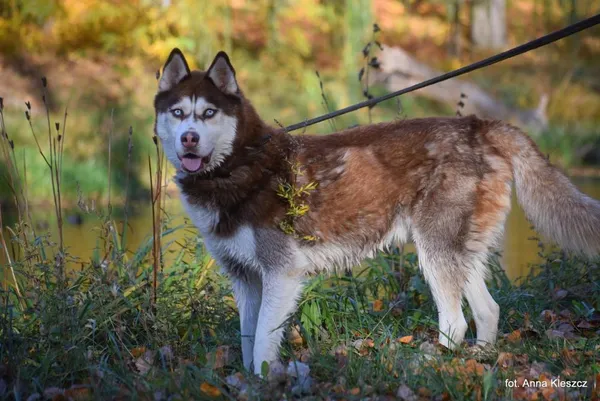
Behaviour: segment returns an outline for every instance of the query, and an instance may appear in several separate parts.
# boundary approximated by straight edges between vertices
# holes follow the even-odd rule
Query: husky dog
[[[284,322],[295,309],[304,282],[310,273],[354,266],[380,249],[411,240],[416,244],[421,270],[430,286],[438,310],[440,343],[452,349],[463,341],[467,326],[461,304],[464,296],[473,311],[479,345],[495,342],[500,310],[485,286],[486,262],[493,248],[499,245],[509,208],[513,181],[524,212],[540,232],[566,249],[592,256],[600,254],[600,202],[581,193],[558,169],[552,166],[526,134],[508,124],[469,117],[416,119],[367,125],[324,136],[293,135],[264,123],[239,87],[230,60],[224,52],[219,52],[207,71],[191,71],[181,51],[174,49],[166,62],[155,99],[155,131],[170,162],[175,166],[182,204],[202,235],[206,248],[231,279],[240,317],[244,366],[260,374],[262,362],[276,360]]]

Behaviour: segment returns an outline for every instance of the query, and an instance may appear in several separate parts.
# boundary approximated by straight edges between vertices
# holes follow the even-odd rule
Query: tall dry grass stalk
[[[19,222],[31,222],[30,216],[28,210],[28,204],[26,194],[26,186],[23,185],[17,165],[14,141],[10,139],[5,125],[5,118],[3,112],[3,99],[0,97],[0,147],[6,170],[6,176],[2,177],[9,187],[13,198],[14,204],[17,210]],[[25,244],[29,244],[27,236],[23,232],[23,239]]]
[[[151,193],[152,218],[153,234],[153,245],[152,249],[153,259],[153,303],[156,304],[157,284],[158,269],[160,268],[162,272],[162,253],[161,249],[162,225],[162,213],[161,200],[163,196],[163,177],[164,155],[156,137],[153,138],[156,150],[156,171],[153,175],[151,157],[148,157]]]
[[[58,270],[60,281],[64,283],[65,277],[65,273],[64,269],[65,265],[64,227],[62,201],[61,188],[63,149],[64,138],[61,134],[59,122],[55,123],[55,131],[54,136],[50,119],[50,108],[48,102],[48,85],[46,77],[42,77],[42,98],[46,114],[48,131],[49,160],[44,156],[50,171],[54,206],[57,223],[57,228],[59,239],[59,250],[55,258],[55,264]],[[63,133],[66,123],[67,114],[65,110],[63,121]],[[33,127],[30,119],[30,125],[33,133]],[[38,148],[42,154],[41,148],[38,143]]]
[[[17,166],[14,141],[10,139],[5,124],[5,118],[3,112],[3,99],[0,97],[0,144],[1,154],[6,170],[4,179],[10,189],[17,212],[19,221],[21,228],[17,233],[11,230],[11,235],[21,235],[24,246],[29,250],[30,244],[27,234],[26,226],[32,226],[30,216],[28,212],[28,205],[25,193],[26,189],[22,182]],[[0,244],[4,250],[4,255],[11,274],[14,289],[17,296],[22,307],[26,306],[25,301],[22,296],[15,272],[15,267],[8,248],[4,234],[4,225],[2,217],[2,212],[0,209]],[[8,284],[4,277],[2,278],[7,288]]]
[[[112,157],[112,141],[114,125],[114,109],[111,109],[110,124],[108,135],[108,181],[107,202],[108,214],[107,218],[109,221],[112,214],[111,193],[111,189],[112,177],[111,173]]]
[[[13,281],[14,288],[20,303],[24,303],[25,302],[22,296],[17,279],[15,274],[14,267],[4,236],[4,228],[2,218],[2,212],[0,206],[0,244],[4,250],[6,259],[10,270]]]
[[[5,127],[2,99],[0,97],[0,155],[6,168],[5,180],[11,192],[18,216],[18,224],[15,230],[5,227],[16,238],[20,238],[22,244],[16,248],[13,260],[8,260],[9,264],[14,265],[14,260],[18,252],[27,253],[22,261],[27,264],[41,261],[45,253],[43,244],[37,247],[41,252],[34,252],[30,255],[34,241],[37,237],[31,217],[27,193],[27,165],[23,156],[22,174],[19,170],[15,150],[15,144],[9,137]],[[58,253],[55,258],[55,265],[58,269],[60,278],[64,280],[64,265],[65,255],[63,227],[62,193],[61,189],[62,177],[62,165],[65,129],[67,121],[67,111],[65,110],[61,135],[60,123],[56,122],[53,130],[50,118],[50,107],[48,103],[48,84],[45,77],[41,79],[42,85],[42,98],[46,116],[48,132],[48,149],[44,152],[32,123],[31,102],[26,102],[25,116],[27,120],[38,150],[49,170],[50,174],[52,189],[54,212],[56,216],[59,241]]]
[[[129,200],[129,190],[131,170],[131,162],[133,147],[133,129],[130,125],[128,133],[127,160],[125,190],[124,217],[122,229],[121,234],[121,248],[125,253],[126,249],[126,236],[128,224]]]

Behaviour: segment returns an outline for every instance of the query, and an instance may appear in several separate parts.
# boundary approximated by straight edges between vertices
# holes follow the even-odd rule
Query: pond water
[[[537,236],[536,232],[531,228],[516,200],[513,192],[512,208],[507,221],[504,242],[503,265],[511,279],[515,279],[528,273],[532,263],[540,262],[538,241],[529,239]],[[98,240],[100,222],[98,218],[84,215],[80,224],[66,223],[64,229],[64,238],[70,254],[78,257],[83,261],[89,260],[93,253],[95,248],[102,245]],[[134,250],[148,238],[152,231],[152,213],[150,207],[138,205],[131,206],[127,235],[127,249]],[[171,217],[169,226],[173,227],[188,222],[176,196],[166,204],[166,209]],[[600,179],[574,179],[574,183],[585,193],[600,200]],[[166,238],[163,243],[172,242],[169,249],[176,250],[183,241],[183,237],[193,235],[195,229],[191,228],[184,230],[177,230]],[[38,227],[38,234],[42,232],[50,232],[51,237],[56,239],[55,224],[50,220]],[[43,212],[46,217],[53,214],[53,210],[49,209]],[[69,220],[74,220],[75,215],[65,212]],[[414,247],[410,246],[404,248],[409,251],[414,251]],[[169,262],[169,254],[165,255],[165,263]],[[0,263],[6,263],[2,255],[0,255]],[[39,212],[34,220],[40,219]]]

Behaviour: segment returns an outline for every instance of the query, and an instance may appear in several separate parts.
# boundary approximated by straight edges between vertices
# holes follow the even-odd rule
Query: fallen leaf
[[[417,401],[418,399],[417,395],[405,384],[403,384],[399,386],[399,387],[396,394],[396,397],[404,401]]]
[[[369,349],[374,347],[375,345],[374,341],[371,339],[359,339],[352,342],[351,345],[358,351],[361,356],[365,356],[369,354]]]
[[[578,328],[585,329],[592,329],[594,326],[588,322],[584,320],[582,320],[577,326]]]
[[[342,345],[337,346],[333,351],[332,354],[336,356],[341,355],[341,356],[345,356],[349,353],[348,352],[347,346],[342,344]]]
[[[359,395],[360,393],[360,389],[359,387],[355,387],[353,388],[348,392],[352,395]]]
[[[45,389],[44,390],[43,395],[45,399],[53,399],[58,396],[63,394],[64,391],[65,390],[57,387],[49,387]]]
[[[373,303],[373,311],[375,312],[379,312],[383,310],[383,308],[384,304],[382,300],[375,300]]]
[[[437,355],[441,355],[441,351],[440,350],[436,344],[426,341],[419,345],[419,349],[423,354],[432,356]]]
[[[580,362],[580,358],[576,351],[568,349],[569,348],[563,348],[561,351],[562,360],[566,366],[578,366]]]
[[[424,387],[420,387],[418,391],[419,396],[425,398],[427,398],[431,397],[432,393],[429,389]]]
[[[234,388],[241,392],[245,391],[247,389],[248,385],[245,378],[242,373],[238,372],[236,373],[226,377],[226,383],[229,387]]]
[[[301,362],[302,362],[306,363],[310,361],[312,355],[310,350],[305,348],[296,353],[298,354],[297,359]]]
[[[174,356],[172,349],[169,345],[165,345],[159,349],[159,354],[164,361],[168,362],[172,361],[172,360]]]
[[[146,347],[142,346],[140,347],[136,347],[130,350],[131,354],[134,358],[138,358],[139,357],[146,352]]]
[[[564,339],[565,337],[564,332],[558,330],[550,329],[548,330],[546,330],[545,335],[550,339]]]
[[[268,365],[268,371],[267,378],[270,383],[283,383],[287,380],[286,368],[280,361],[276,360]]]
[[[549,387],[542,388],[541,393],[542,391],[542,395],[546,401],[547,399],[548,401],[552,399],[552,395],[555,393],[555,389],[549,385],[547,386]]]
[[[555,313],[551,310],[543,310],[540,315],[542,319],[549,323],[555,322],[557,319],[557,317]]]
[[[338,394],[341,394],[346,393],[346,380],[345,376],[339,376],[336,381],[336,384],[331,387],[332,391]]]
[[[513,354],[509,352],[500,352],[497,359],[497,365],[503,368],[507,368],[513,366],[514,362],[514,354]]]
[[[573,377],[575,375],[575,371],[574,370],[569,368],[565,368],[561,373],[562,376],[569,377]]]
[[[288,339],[291,344],[299,347],[303,345],[303,339],[301,335],[300,328],[298,325],[293,325],[295,326],[292,326],[289,332]]]
[[[568,323],[563,323],[559,325],[558,330],[566,333],[567,332],[572,332],[574,329],[572,325]]]
[[[82,401],[91,399],[92,395],[89,387],[80,385],[75,385],[64,391],[64,394],[67,398],[73,401]]]
[[[485,370],[483,365],[475,360],[476,359],[468,359],[465,363],[465,368],[466,372],[471,374],[475,374],[479,376],[482,376]]]
[[[524,312],[523,328],[527,329],[531,329],[532,327],[532,325],[529,313],[526,312],[525,314]]]
[[[521,339],[521,331],[517,329],[518,330],[515,330],[507,336],[507,341],[514,343],[519,342]]]
[[[413,338],[413,336],[411,335],[406,335],[408,336],[404,336],[398,339],[399,342],[403,344],[408,344],[412,342]]]
[[[564,309],[559,312],[559,315],[564,318],[569,320],[572,319],[572,313],[571,311],[567,309]]]
[[[229,346],[220,346],[213,352],[209,352],[207,355],[207,359],[211,365],[213,369],[221,369],[226,366],[231,364],[234,360],[234,356]]]
[[[300,362],[290,361],[287,368],[287,374],[291,377],[296,378],[301,381],[305,380],[308,376],[310,372],[310,368],[307,364]]]
[[[533,362],[530,367],[529,371],[529,375],[534,378],[540,378],[540,377],[545,370],[546,372],[546,366],[544,363],[538,362]]]
[[[568,295],[568,291],[563,289],[557,289],[559,288],[555,289],[552,295],[552,297],[554,300],[558,300],[563,299]]]
[[[221,391],[216,387],[206,382],[203,382],[200,386],[200,390],[207,395],[214,398],[219,396],[221,395]]]
[[[148,373],[152,367],[154,357],[154,353],[152,351],[148,350],[135,360],[135,365],[138,371],[141,375],[144,375]]]
[[[337,384],[333,386],[331,390],[335,393],[337,394],[341,394],[345,392],[345,386],[344,386],[341,384]]]

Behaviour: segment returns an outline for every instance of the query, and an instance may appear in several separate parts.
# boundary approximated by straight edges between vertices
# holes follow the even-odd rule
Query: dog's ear
[[[226,94],[231,94],[235,95],[239,93],[239,88],[235,76],[235,71],[230,62],[229,58],[225,52],[220,51],[216,56],[211,65],[208,69],[206,75],[220,90]]]
[[[159,92],[170,90],[184,78],[190,75],[190,70],[183,54],[178,48],[174,48],[171,52],[164,66],[162,75],[159,82]]]

